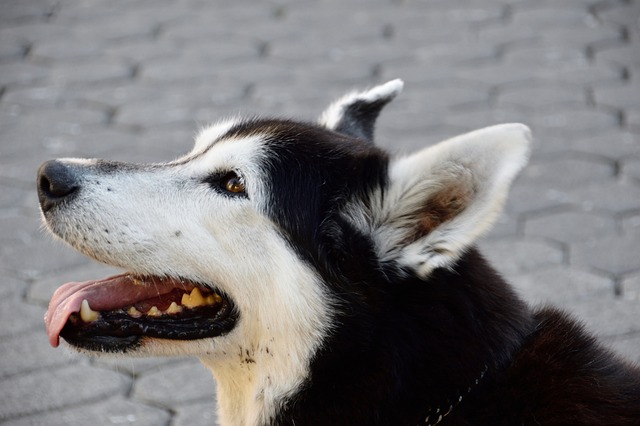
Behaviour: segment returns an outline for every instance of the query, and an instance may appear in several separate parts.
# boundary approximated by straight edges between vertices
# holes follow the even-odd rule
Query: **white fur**
[[[357,101],[361,101],[374,102],[383,99],[390,99],[396,96],[401,92],[404,85],[403,80],[396,79],[361,92],[353,92],[344,96],[330,105],[323,113],[319,121],[319,124],[329,129],[335,129],[344,115],[345,108]]]
[[[60,221],[52,221],[49,225],[69,243],[82,252],[98,260],[139,274],[178,276],[214,285],[230,296],[239,310],[239,322],[229,334],[215,338],[192,341],[169,341],[147,338],[138,352],[142,355],[196,355],[212,370],[217,380],[221,421],[226,425],[252,425],[268,423],[285,397],[296,390],[307,377],[311,358],[327,334],[331,323],[332,302],[318,281],[317,275],[298,259],[271,221],[263,213],[267,207],[260,160],[263,151],[259,135],[237,140],[221,140],[212,145],[219,135],[219,130],[202,131],[193,153],[166,165],[84,176],[82,191]],[[244,177],[249,198],[224,196],[214,190],[202,180],[213,171],[235,170]]]
[[[372,200],[351,206],[345,214],[361,229],[373,236],[380,260],[397,262],[425,278],[434,268],[451,266],[467,248],[494,223],[502,209],[510,184],[527,161],[531,137],[529,129],[521,124],[503,124],[471,132],[443,142],[407,157],[393,160],[390,166],[390,184],[382,196],[381,190],[375,193]],[[473,197],[460,214],[441,224],[425,236],[408,244],[403,243],[414,227],[418,219],[412,213],[427,203],[432,196],[450,184],[459,182],[472,186]]]

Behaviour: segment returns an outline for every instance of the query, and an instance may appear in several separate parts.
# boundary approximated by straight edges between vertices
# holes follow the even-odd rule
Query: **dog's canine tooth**
[[[172,302],[170,306],[166,309],[165,313],[168,314],[176,314],[182,312],[183,308],[175,303],[177,302]]]
[[[155,306],[153,306],[147,311],[146,315],[148,316],[157,317],[162,316],[163,313]]]
[[[85,299],[81,302],[80,316],[83,322],[88,323],[96,321],[99,317],[99,312],[92,310],[90,306],[88,301]]]

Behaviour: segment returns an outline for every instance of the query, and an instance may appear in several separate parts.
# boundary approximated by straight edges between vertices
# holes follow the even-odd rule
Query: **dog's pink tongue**
[[[82,301],[86,299],[92,309],[97,311],[116,309],[131,305],[139,301],[170,292],[175,288],[175,284],[172,280],[164,279],[154,279],[152,283],[142,283],[133,279],[129,274],[123,274],[96,281],[89,281],[81,283],[73,282],[65,284],[57,289],[52,298],[45,316],[45,322],[50,343],[54,348],[59,345],[60,333],[69,318],[73,313],[80,312]]]

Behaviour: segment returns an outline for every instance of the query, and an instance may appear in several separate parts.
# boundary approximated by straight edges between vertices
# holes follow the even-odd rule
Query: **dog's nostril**
[[[38,170],[38,194],[41,206],[44,211],[48,210],[54,205],[58,203],[77,191],[79,188],[77,177],[73,169],[64,163],[59,161],[53,160],[44,163]]]

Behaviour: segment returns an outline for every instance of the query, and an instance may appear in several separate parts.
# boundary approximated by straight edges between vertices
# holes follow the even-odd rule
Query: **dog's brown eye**
[[[227,175],[223,181],[223,185],[225,190],[231,193],[240,194],[245,192],[245,185],[243,179],[235,173],[231,173]]]

